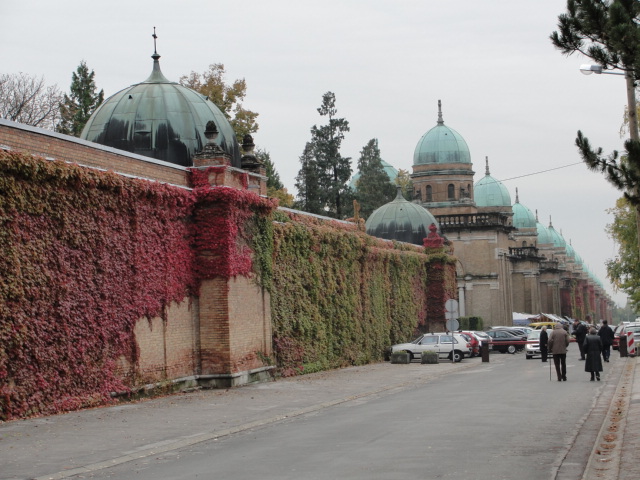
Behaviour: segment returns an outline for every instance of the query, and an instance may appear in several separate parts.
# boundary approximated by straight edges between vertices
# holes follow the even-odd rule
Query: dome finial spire
[[[515,203],[519,203],[519,196],[518,189],[516,186],[516,196]]]
[[[157,37],[156,32],[156,28],[154,25],[153,29],[154,29],[152,36],[154,40],[154,53],[152,56],[152,57],[156,62],[160,57],[160,56],[157,52],[157,47],[156,43]]]
[[[486,169],[485,173],[488,177],[490,175],[489,164],[488,160],[488,156],[485,157],[486,165]]]
[[[444,123],[442,115],[441,100],[438,100],[438,122],[437,120],[438,125],[443,125]]]

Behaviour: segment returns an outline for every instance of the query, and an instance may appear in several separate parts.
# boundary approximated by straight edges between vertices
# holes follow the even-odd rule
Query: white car
[[[420,336],[409,343],[399,344],[391,346],[391,353],[402,351],[407,351],[412,359],[421,357],[422,352],[429,351],[437,352],[440,358],[447,358],[451,361],[452,349],[454,362],[460,362],[465,356],[470,357],[472,352],[471,345],[463,335],[456,333],[453,334],[453,349],[452,347],[452,335],[449,333],[428,333]]]
[[[532,358],[535,356],[542,356],[539,344],[539,340],[540,334],[543,330],[534,330],[528,333],[527,339],[527,343],[525,346],[525,356],[527,360]],[[547,351],[547,358],[552,357],[552,355]]]

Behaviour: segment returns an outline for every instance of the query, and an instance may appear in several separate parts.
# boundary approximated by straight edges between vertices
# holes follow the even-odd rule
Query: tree
[[[210,64],[208,70],[200,74],[192,71],[189,75],[181,76],[179,83],[194,90],[207,97],[221,110],[229,121],[236,135],[237,140],[241,144],[245,134],[252,134],[258,131],[258,125],[256,121],[258,113],[245,109],[242,104],[245,97],[247,88],[245,79],[239,79],[228,85],[224,82],[225,68],[223,64]]]
[[[374,211],[381,206],[393,200],[396,192],[396,188],[391,182],[383,167],[377,139],[371,139],[363,148],[360,153],[360,157],[358,161],[358,168],[360,175],[357,183],[355,197],[360,205],[360,214],[363,218],[367,218]]]
[[[398,173],[395,180],[395,184],[403,189],[402,190],[403,196],[408,199],[414,198],[413,187],[411,178],[408,170],[403,169],[399,169]]]
[[[615,288],[628,294],[632,307],[636,310],[640,310],[640,255],[636,247],[637,229],[635,211],[626,198],[621,198],[616,203],[616,207],[607,211],[614,214],[614,222],[607,226],[607,234],[618,244],[618,256],[606,262],[607,274]]]
[[[296,178],[297,199],[293,207],[310,213],[319,214],[324,214],[323,206],[321,200],[318,165],[314,155],[314,147],[310,141],[305,146],[303,153],[300,158],[301,167]]]
[[[335,94],[328,92],[323,95],[322,104],[317,110],[320,115],[328,118],[328,124],[319,126],[315,125],[311,128],[312,139],[305,148],[305,152],[301,158],[302,167],[296,179],[304,191],[301,197],[299,192],[299,205],[306,205],[306,211],[343,219],[350,212],[351,190],[347,183],[352,173],[350,158],[341,156],[340,151],[341,143],[344,138],[344,133],[349,131],[348,123],[344,118],[336,118]],[[309,181],[315,182],[316,186]]]
[[[84,59],[72,74],[72,80],[70,88],[70,95],[64,95],[64,99],[60,107],[61,121],[56,129],[58,132],[79,137],[85,125],[93,112],[101,105],[104,100],[104,90],[96,93],[95,74],[93,70],[90,73]]]
[[[264,150],[258,149],[256,152],[256,156],[265,166],[267,178],[267,196],[279,199],[279,206],[289,207],[293,206],[294,200],[293,195],[289,194],[287,190],[282,183],[273,163],[270,157],[270,153]]]
[[[0,74],[0,117],[13,121],[37,127],[53,130],[60,119],[60,104],[63,98],[62,94],[56,85],[46,87],[44,77],[36,78],[23,73],[17,74]]]
[[[640,140],[638,131],[637,112],[635,94],[635,80],[640,78],[640,3],[636,0],[567,0],[567,12],[558,16],[558,31],[551,33],[550,38],[555,47],[565,54],[581,53],[601,65],[603,69],[616,69],[624,72],[627,86],[628,109],[630,140],[625,142],[626,155],[619,160],[617,151],[606,157],[602,157],[602,148],[593,150],[587,138],[579,130],[576,142],[579,151],[588,168],[603,173],[608,181],[624,192],[625,197],[636,209],[637,236],[636,247],[640,250]]]

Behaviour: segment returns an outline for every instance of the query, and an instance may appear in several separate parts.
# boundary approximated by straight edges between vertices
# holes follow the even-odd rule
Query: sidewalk
[[[434,370],[415,362],[408,366],[383,363],[319,373],[225,390],[205,390],[55,416],[0,423],[0,480],[22,479],[62,479],[198,443],[368,396],[382,395],[421,384],[455,371],[476,368],[481,364],[479,358],[456,364],[442,362]],[[608,443],[604,437],[611,434],[606,420],[587,467],[598,473],[593,478],[637,479],[640,475],[640,463],[636,460],[640,446],[640,369],[635,369],[638,358],[626,358],[623,372],[608,417],[615,419],[617,437]],[[511,356],[491,355],[491,363],[501,363],[509,360]],[[621,474],[617,476],[616,462],[611,460],[613,453],[618,460]],[[603,447],[615,443],[615,448]],[[612,452],[607,457],[601,451]]]

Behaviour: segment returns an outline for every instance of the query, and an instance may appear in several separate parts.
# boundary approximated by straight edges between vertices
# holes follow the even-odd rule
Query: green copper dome
[[[385,172],[389,178],[389,181],[394,184],[398,174],[398,170],[384,160],[381,160],[382,166]],[[355,173],[350,181],[349,185],[353,190],[357,190],[357,183],[361,175],[359,171]]]
[[[433,223],[439,228],[438,222],[430,212],[418,204],[407,201],[402,195],[400,186],[398,187],[397,196],[393,201],[380,207],[372,213],[366,222],[366,233],[373,236],[389,240],[395,240],[418,245],[422,245],[429,232],[429,226]]]
[[[165,78],[160,69],[159,62],[160,55],[155,52],[152,56],[154,60],[152,73],[145,81],[128,87],[113,95],[100,106],[89,119],[82,132],[81,138],[100,144],[184,166],[191,166],[194,154],[202,150],[207,141],[204,135],[207,122],[214,121],[219,133],[216,142],[231,158],[232,165],[241,168],[240,151],[233,129],[223,113],[208,99],[195,91]]]
[[[441,101],[438,102],[439,112],[437,125],[422,136],[415,149],[413,165],[434,164],[463,163],[470,164],[471,162],[469,149],[465,141],[459,133],[452,129],[444,125],[441,109]]]
[[[536,226],[538,235],[538,242],[537,240],[538,245],[553,244],[553,241],[547,228],[539,222],[536,222]]]
[[[550,223],[548,229],[549,235],[555,247],[566,248],[566,242],[564,239],[560,234],[560,233],[555,230],[551,222]]]
[[[503,184],[490,175],[488,163],[488,157],[486,160],[486,175],[474,185],[474,198],[475,202],[478,207],[496,207],[511,206],[511,200],[509,192]]]
[[[523,205],[519,202],[518,192],[516,188],[516,200],[512,207],[513,213],[513,226],[517,228],[536,228],[536,219],[534,215],[529,208]]]

